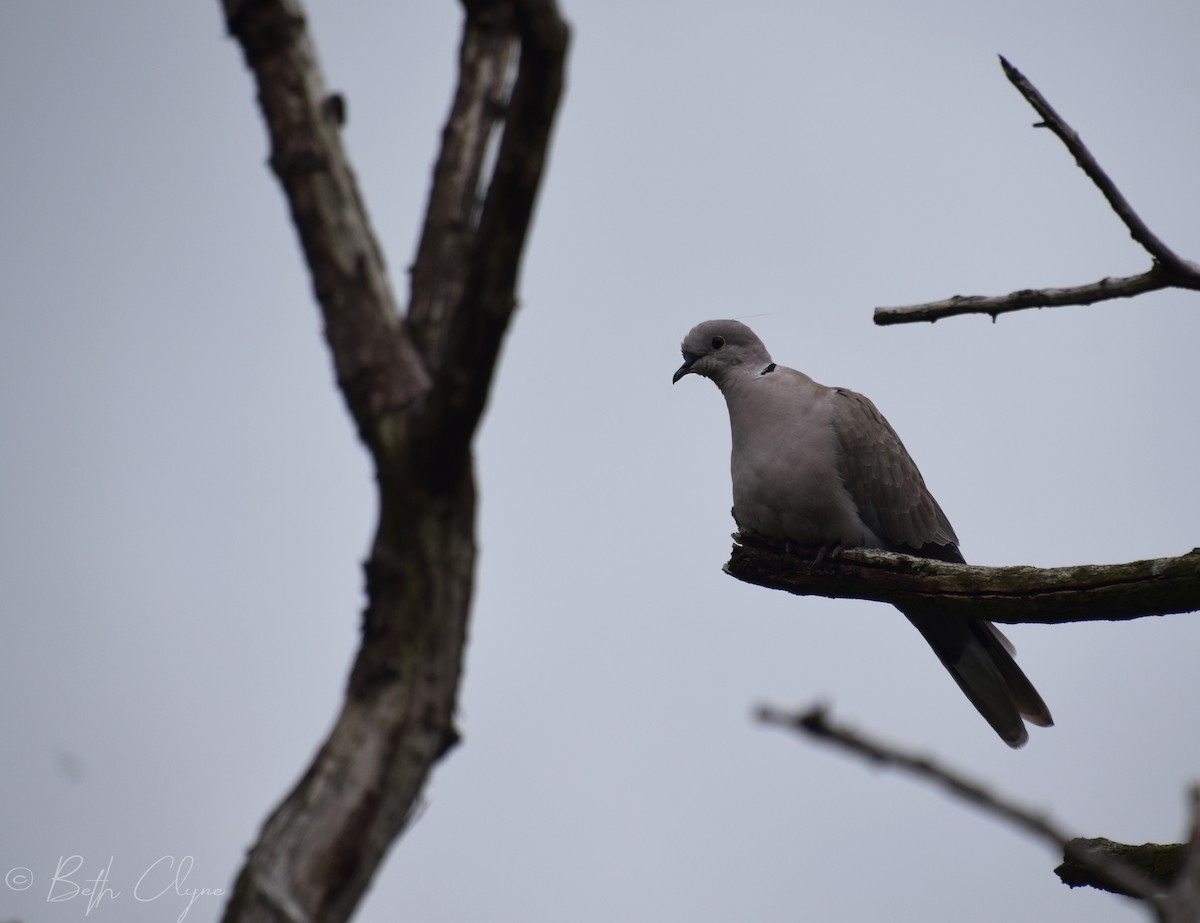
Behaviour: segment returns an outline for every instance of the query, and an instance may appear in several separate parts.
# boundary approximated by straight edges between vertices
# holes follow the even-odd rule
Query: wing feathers
[[[946,516],[927,488],[919,470],[896,433],[870,400],[861,394],[844,389],[835,389],[832,422],[840,449],[839,470],[846,488],[857,505],[861,519],[891,550],[917,552],[927,545],[957,545],[957,538]]]

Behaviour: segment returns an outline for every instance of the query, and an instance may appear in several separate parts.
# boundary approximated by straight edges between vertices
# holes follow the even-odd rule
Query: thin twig
[[[1008,79],[1044,120],[1034,127],[1045,127],[1060,139],[1074,157],[1078,165],[1099,189],[1118,216],[1128,227],[1133,238],[1159,263],[1172,274],[1187,272],[1182,259],[1166,246],[1145,224],[1081,140],[1077,132],[1066,122],[1023,74],[1000,55],[1000,62]]]
[[[931,322],[950,317],[969,314],[988,314],[994,319],[1001,314],[1025,309],[1085,305],[1107,300],[1131,297],[1175,286],[1175,282],[1156,264],[1149,271],[1137,275],[1117,278],[1107,277],[1096,282],[1065,288],[1023,289],[999,296],[953,296],[945,300],[908,306],[875,308],[874,323],[880,326],[927,321]]]
[[[955,296],[941,301],[909,306],[875,308],[874,323],[882,325],[928,321],[965,314],[988,314],[994,319],[1000,314],[1027,308],[1090,304],[1106,300],[1129,297],[1169,287],[1200,290],[1200,266],[1177,255],[1149,229],[1082,141],[1077,132],[1067,124],[1030,81],[1002,56],[1000,60],[1007,77],[1043,119],[1034,126],[1048,128],[1063,142],[1080,167],[1099,189],[1136,241],[1149,253],[1153,260],[1151,269],[1139,275],[1120,278],[1106,278],[1093,283],[1065,288],[1023,289],[1001,296]]]
[[[940,786],[960,798],[1038,837],[1074,861],[1091,865],[1097,872],[1120,886],[1124,892],[1150,904],[1162,919],[1166,919],[1160,906],[1159,887],[1150,879],[1120,862],[1072,846],[1071,838],[1048,819],[1027,808],[1021,807],[994,794],[981,784],[938,764],[930,758],[904,752],[854,731],[828,722],[826,708],[818,705],[804,712],[791,714],[765,706],[759,709],[757,717],[763,723],[798,731],[841,748],[876,765],[893,767]]]

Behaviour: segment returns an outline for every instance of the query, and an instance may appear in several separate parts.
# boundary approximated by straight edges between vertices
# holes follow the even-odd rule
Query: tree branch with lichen
[[[791,551],[744,530],[737,534],[725,572],[744,582],[801,595],[864,599],[904,606],[918,601],[924,609],[950,615],[1011,624],[1027,623],[1056,624],[1081,621],[1122,620],[1200,610],[1200,548],[1181,556],[1120,564],[1046,568],[1022,566],[990,567],[950,563],[871,549],[846,549],[833,556]]]

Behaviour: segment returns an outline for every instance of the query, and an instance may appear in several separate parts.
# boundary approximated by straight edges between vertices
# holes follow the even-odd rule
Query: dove
[[[851,390],[821,385],[802,372],[775,363],[761,340],[748,326],[735,320],[712,320],[696,325],[682,341],[683,363],[673,375],[673,385],[689,374],[710,378],[725,397],[731,428],[731,469],[734,517],[739,527],[790,546],[819,549],[825,555],[846,548],[867,547],[963,564],[955,532],[896,432],[868,398]],[[1019,748],[1029,740],[1024,721],[1047,728],[1054,722],[1039,693],[1014,661],[1012,644],[989,622],[926,611],[914,603],[900,609],[923,636],[975,708],[1009,747]]]

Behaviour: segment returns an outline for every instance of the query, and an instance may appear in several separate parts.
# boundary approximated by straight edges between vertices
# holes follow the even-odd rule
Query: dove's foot
[[[831,570],[833,564],[837,561],[843,550],[843,546],[841,542],[825,545],[818,549],[813,565],[815,569],[828,563]]]

